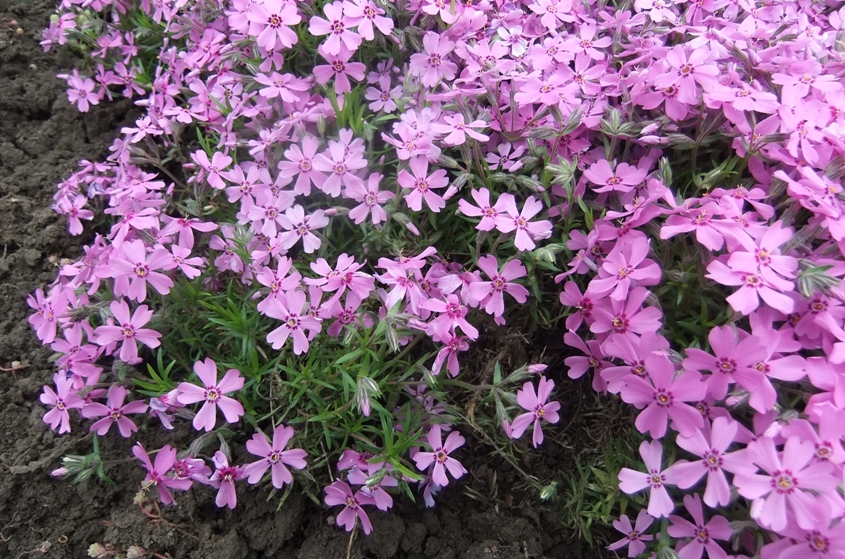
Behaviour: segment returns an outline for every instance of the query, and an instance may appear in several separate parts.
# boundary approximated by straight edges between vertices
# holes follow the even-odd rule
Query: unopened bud
[[[125,555],[127,559],[139,559],[143,558],[146,554],[146,550],[139,546],[130,546],[126,551]]]
[[[557,482],[553,482],[543,488],[540,493],[540,500],[547,501],[553,499],[557,496]]]
[[[98,559],[104,557],[107,552],[104,546],[98,543],[94,543],[89,546],[88,551],[88,556],[92,558]]]

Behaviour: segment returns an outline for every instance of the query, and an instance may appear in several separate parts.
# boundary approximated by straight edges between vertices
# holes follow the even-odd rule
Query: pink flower
[[[176,463],[177,451],[167,444],[156,453],[154,466],[141,443],[136,443],[131,450],[137,459],[141,460],[147,471],[144,483],[157,488],[160,502],[165,505],[173,504],[174,500],[170,492],[170,488],[186,491],[191,487],[192,483],[191,479],[182,479],[169,475]]]
[[[146,299],[148,282],[158,293],[164,295],[168,294],[173,286],[173,282],[170,278],[156,270],[165,268],[172,260],[172,256],[166,249],[160,248],[148,255],[143,241],[138,240],[124,242],[119,250],[110,257],[107,264],[103,266],[104,275],[115,278],[115,284],[114,291],[117,296],[125,295],[138,302],[142,302]]]
[[[460,462],[450,456],[451,452],[464,445],[465,439],[456,431],[451,431],[444,444],[442,441],[441,428],[439,424],[435,424],[430,429],[427,437],[427,441],[432,450],[431,452],[418,451],[413,457],[417,467],[421,471],[425,471],[433,464],[431,479],[442,487],[448,486],[449,480],[445,473],[447,469],[454,479],[458,479],[467,472]]]
[[[630,374],[624,377],[624,384],[620,391],[623,401],[645,408],[637,417],[635,425],[642,434],[648,432],[656,440],[665,436],[668,420],[672,420],[674,429],[684,436],[690,436],[703,426],[702,416],[695,408],[684,402],[696,402],[704,398],[707,387],[701,381],[701,375],[696,371],[682,371],[676,376],[675,366],[666,356],[657,354],[646,355],[644,362],[650,382],[635,374]]]
[[[366,184],[355,185],[355,183],[346,187],[345,195],[349,198],[360,203],[359,205],[349,211],[349,217],[353,220],[356,225],[362,223],[370,214],[373,225],[377,225],[388,220],[388,214],[381,205],[386,203],[394,197],[393,192],[379,190],[379,185],[384,176],[378,173],[369,174]]]
[[[54,406],[43,416],[43,420],[53,430],[59,427],[58,433],[62,434],[71,431],[70,424],[69,409],[82,409],[86,402],[73,389],[73,381],[61,373],[56,373],[53,378],[56,386],[55,392],[50,386],[44,386],[44,391],[39,398],[43,404]]]
[[[554,382],[541,376],[536,393],[532,382],[526,382],[517,393],[517,401],[522,408],[529,411],[516,417],[510,426],[506,421],[505,431],[511,439],[519,439],[528,427],[533,423],[533,445],[536,449],[544,440],[541,424],[542,420],[552,424],[559,422],[558,411],[560,407],[560,402],[546,402],[554,388]]]
[[[276,489],[280,489],[286,484],[292,483],[293,479],[291,474],[286,465],[290,466],[296,469],[302,469],[306,467],[306,451],[299,449],[283,450],[294,434],[293,428],[279,424],[273,432],[272,445],[264,433],[256,433],[246,444],[247,450],[252,454],[263,457],[263,459],[243,466],[243,472],[250,484],[257,484],[269,468],[271,470],[272,484]]]
[[[672,465],[672,469],[678,487],[682,489],[690,489],[707,473],[707,480],[704,495],[704,502],[710,507],[725,506],[729,503],[731,496],[730,486],[724,472],[753,474],[754,469],[747,459],[747,453],[743,450],[730,453],[725,452],[736,437],[739,423],[725,417],[715,417],[710,428],[693,432],[691,435],[678,437],[675,442],[685,450],[702,458],[691,462],[681,460]]]
[[[339,95],[345,93],[350,92],[352,88],[349,78],[350,77],[357,81],[363,80],[366,72],[366,67],[363,63],[357,62],[350,62],[353,52],[347,49],[342,44],[339,53],[333,55],[323,51],[321,45],[317,50],[329,64],[327,65],[318,65],[313,68],[313,72],[316,79],[319,84],[324,85],[334,78],[334,85],[335,93]]]
[[[684,496],[683,502],[694,522],[691,522],[681,517],[674,515],[669,517],[671,524],[668,529],[668,534],[674,538],[692,538],[683,547],[678,550],[679,559],[700,559],[702,554],[706,549],[709,559],[727,559],[727,554],[714,540],[728,541],[733,534],[733,530],[724,516],[715,515],[705,524],[701,502],[699,494],[689,495]]]
[[[423,38],[424,52],[413,54],[410,59],[409,72],[414,75],[421,76],[421,83],[427,87],[433,87],[442,79],[453,80],[458,69],[457,65],[448,60],[448,55],[455,49],[455,44],[436,32],[429,31]]]
[[[223,452],[217,451],[212,460],[216,470],[213,475],[209,478],[208,483],[213,487],[218,488],[218,492],[215,502],[216,506],[220,507],[227,506],[231,509],[235,508],[237,501],[236,490],[234,484],[235,481],[239,481],[245,477],[242,467],[230,465],[227,457]]]
[[[487,127],[487,123],[482,120],[476,120],[469,123],[465,122],[463,114],[457,113],[443,117],[444,124],[435,123],[432,128],[436,132],[440,134],[448,134],[442,141],[449,146],[457,146],[465,143],[468,136],[481,142],[486,142],[490,139],[489,136],[482,134],[473,130],[473,128],[483,128]]]
[[[286,0],[264,0],[260,2],[252,2],[246,14],[249,24],[249,35],[256,37],[257,44],[266,50],[274,50],[279,43],[283,48],[289,48],[298,42],[298,38],[296,34],[290,27],[302,22],[295,4]]]
[[[449,181],[445,170],[439,169],[428,175],[428,160],[421,155],[410,159],[410,168],[413,175],[403,168],[399,173],[397,179],[400,186],[411,190],[411,192],[405,195],[405,200],[410,208],[415,211],[421,211],[423,199],[432,212],[438,213],[446,206],[445,199],[431,189],[439,189],[448,186]]]
[[[91,403],[82,408],[81,413],[84,417],[89,418],[104,417],[91,425],[90,430],[101,436],[106,434],[112,425],[116,424],[122,436],[126,438],[138,430],[137,426],[125,415],[143,413],[147,410],[147,404],[142,401],[134,401],[123,405],[128,391],[120,385],[112,385],[108,392],[106,404],[98,403]]]
[[[643,303],[649,292],[643,287],[637,287],[631,290],[626,301],[618,301],[611,299],[605,299],[595,302],[594,311],[595,321],[590,325],[590,329],[593,333],[602,334],[609,332],[627,335],[631,333],[638,334],[653,333],[660,329],[662,314],[657,308],[652,307],[642,308]]]
[[[328,156],[324,153],[315,157],[313,164],[316,170],[326,173],[326,180],[317,187],[332,197],[338,197],[341,193],[341,187],[363,186],[363,181],[356,173],[367,167],[367,162],[360,152],[349,149],[344,143],[336,141],[329,141]]]
[[[218,384],[217,377],[218,373],[216,362],[207,357],[204,361],[199,361],[194,364],[194,370],[202,383],[202,387],[186,382],[180,383],[177,399],[181,404],[187,405],[203,401],[203,405],[194,418],[193,425],[195,429],[209,431],[213,429],[216,423],[216,413],[218,408],[222,411],[227,422],[236,423],[245,412],[243,407],[237,400],[225,395],[241,389],[244,384],[244,379],[236,369],[229,369]]]
[[[63,197],[59,199],[56,205],[56,210],[59,214],[68,216],[69,231],[71,235],[79,235],[84,231],[83,226],[80,220],[92,220],[94,216],[94,212],[88,209],[83,209],[88,200],[87,196],[81,195],[77,195],[72,197]]]
[[[336,55],[340,53],[342,46],[352,52],[356,52],[362,41],[361,36],[350,29],[357,26],[360,20],[356,17],[352,17],[344,12],[345,3],[339,0],[332,3],[323,5],[323,9],[326,19],[314,15],[310,20],[308,31],[315,36],[330,35],[322,44],[322,48],[327,54]]]
[[[483,231],[490,231],[496,227],[496,222],[500,215],[506,213],[505,205],[508,203],[508,199],[502,200],[501,196],[495,205],[491,206],[490,201],[490,194],[489,190],[485,188],[471,190],[471,195],[478,206],[474,206],[465,200],[459,200],[459,211],[467,216],[476,217],[482,217],[481,221],[476,225],[476,229]]]
[[[458,352],[468,351],[469,347],[465,336],[460,336],[449,333],[443,337],[439,336],[438,339],[444,344],[438,352],[431,367],[431,374],[437,376],[442,369],[444,362],[451,377],[458,376],[459,371]]]
[[[90,105],[98,105],[102,95],[93,92],[96,87],[96,83],[90,78],[82,79],[75,69],[72,76],[65,76],[68,86],[67,94],[69,102],[75,104],[80,112],[88,112]]]
[[[779,532],[787,527],[787,511],[791,510],[794,519],[802,529],[812,529],[819,523],[816,511],[816,498],[811,492],[824,493],[837,490],[838,480],[833,474],[833,465],[828,462],[813,461],[815,450],[812,442],[793,436],[787,439],[782,454],[777,453],[773,439],[769,437],[761,437],[748,445],[748,457],[766,474],[737,474],[734,478],[734,484],[741,496],[753,500],[750,515],[763,527]]]
[[[390,35],[394,27],[393,20],[389,17],[384,17],[385,11],[370,0],[353,0],[344,2],[344,11],[346,15],[354,20],[358,19],[357,30],[362,38],[368,41],[372,41],[375,37],[373,27],[378,28],[381,33],[386,36]]]
[[[730,384],[736,382],[751,394],[749,404],[762,414],[770,410],[776,399],[776,391],[766,376],[754,366],[768,357],[767,352],[760,339],[754,335],[740,339],[737,333],[728,326],[711,328],[708,338],[714,356],[695,348],[687,348],[686,352],[688,356],[683,362],[684,368],[692,370],[709,370],[714,374],[707,379],[708,394],[717,399],[725,398]]]
[[[364,533],[368,535],[372,532],[372,525],[367,514],[362,507],[366,505],[375,505],[374,497],[360,490],[353,495],[351,488],[345,482],[338,480],[325,488],[326,495],[324,502],[330,506],[344,505],[345,509],[336,516],[336,521],[339,526],[344,526],[347,531],[352,531],[358,519],[360,519]]]
[[[320,320],[308,314],[309,306],[306,300],[306,294],[301,291],[290,291],[271,300],[264,311],[267,316],[281,320],[283,324],[267,335],[267,342],[271,344],[274,349],[280,349],[285,343],[289,337],[293,337],[293,349],[295,354],[299,355],[307,351],[309,346],[309,339],[306,333],[306,329],[310,332],[322,330]]]
[[[786,280],[795,278],[798,267],[798,260],[794,257],[781,254],[778,248],[794,237],[793,228],[783,227],[783,222],[779,221],[767,227],[764,235],[755,242],[745,235],[738,235],[737,239],[744,250],[737,249],[732,251],[726,264],[735,272],[757,273],[779,291],[784,292],[792,291],[793,283]]]
[[[332,268],[324,258],[318,258],[316,262],[310,264],[311,269],[322,277],[316,278],[306,278],[305,283],[314,286],[320,286],[323,292],[337,292],[333,298],[338,298],[348,289],[361,300],[366,299],[375,288],[375,282],[371,275],[360,271],[364,264],[355,262],[355,258],[343,252],[338,258],[336,267]]]
[[[210,161],[205,151],[199,150],[191,154],[192,160],[199,165],[207,173],[206,178],[208,184],[217,189],[224,189],[226,185],[220,174],[233,162],[233,158],[220,152],[214,153]]]
[[[621,301],[626,299],[631,288],[638,285],[651,286],[658,284],[661,278],[661,271],[659,265],[652,260],[646,258],[650,249],[650,243],[648,239],[638,237],[629,242],[618,242],[605,259],[599,271],[598,276],[591,280],[586,293],[597,298],[610,294],[611,299]]]
[[[504,292],[508,293],[518,302],[522,304],[526,303],[529,292],[526,288],[510,281],[523,277],[527,274],[526,268],[517,260],[510,260],[502,268],[500,273],[498,269],[498,262],[495,256],[487,255],[478,259],[478,267],[486,274],[490,281],[480,281],[472,282],[469,286],[470,293],[475,300],[484,305],[486,312],[500,318],[504,312]]]
[[[620,489],[627,494],[633,494],[649,487],[650,493],[648,508],[648,514],[655,518],[667,516],[671,513],[675,506],[666,488],[667,485],[674,485],[674,478],[670,469],[663,470],[661,464],[663,447],[659,441],[643,441],[639,447],[640,453],[645,464],[647,472],[639,472],[626,468],[622,468],[618,475]]]
[[[327,178],[324,173],[314,168],[314,163],[319,145],[318,138],[308,135],[301,139],[302,148],[293,143],[283,154],[287,160],[278,162],[278,169],[288,176],[298,176],[294,187],[295,194],[308,195],[311,191],[311,184],[318,188],[322,188]]]
[[[500,212],[495,219],[496,228],[503,233],[516,231],[514,245],[520,252],[535,249],[534,240],[546,239],[552,235],[552,223],[547,220],[533,222],[529,221],[543,209],[543,203],[530,195],[526,200],[521,211],[517,209],[515,198],[510,193],[502,193],[495,206],[501,207]],[[502,215],[502,211],[508,215]]]
[[[137,340],[151,348],[157,348],[160,344],[159,340],[161,334],[151,329],[140,328],[150,321],[154,313],[145,305],[139,306],[130,317],[129,305],[123,300],[111,302],[109,307],[118,325],[104,325],[94,329],[95,342],[101,346],[120,341],[122,342],[119,358],[123,361],[130,364],[141,362],[138,356]]]
[[[592,183],[600,187],[592,189],[598,193],[616,191],[624,193],[631,191],[645,179],[647,171],[633,167],[625,163],[621,163],[617,165],[615,171],[607,160],[603,159],[590,166],[584,173],[584,177]]]
[[[36,329],[36,335],[44,344],[51,343],[56,339],[58,320],[69,307],[68,297],[63,288],[58,286],[53,288],[47,297],[41,288],[36,290],[34,296],[28,296],[27,304],[37,312],[28,318],[28,322]]]
[[[434,298],[429,299],[420,305],[424,308],[440,314],[437,318],[428,325],[434,332],[444,334],[450,332],[456,332],[459,327],[467,337],[473,340],[477,339],[479,334],[478,330],[467,321],[465,317],[468,311],[467,307],[461,302],[457,295],[451,294],[447,296],[445,301]],[[445,335],[439,335],[434,338],[443,340]]]
[[[708,265],[706,277],[713,280],[722,285],[731,286],[741,286],[736,292],[725,299],[735,311],[746,315],[758,308],[761,299],[771,307],[788,315],[794,311],[794,301],[777,289],[760,275],[756,273],[735,271],[719,260],[714,260]]]
[[[298,205],[287,209],[284,215],[279,215],[278,220],[286,230],[279,235],[278,239],[282,248],[289,249],[301,239],[303,243],[303,251],[309,254],[320,248],[321,240],[311,231],[325,227],[329,223],[329,219],[322,210],[317,210],[306,216],[302,205]]]
[[[632,526],[630,520],[627,515],[623,515],[618,519],[613,521],[613,525],[616,529],[624,534],[623,538],[606,547],[609,551],[614,551],[628,545],[628,558],[637,557],[645,551],[646,547],[645,542],[653,540],[653,536],[644,534],[644,531],[652,524],[654,519],[649,515],[645,509],[641,509],[638,514],[635,526]]]

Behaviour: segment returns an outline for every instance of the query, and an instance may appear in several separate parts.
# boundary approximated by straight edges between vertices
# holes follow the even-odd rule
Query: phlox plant
[[[838,1],[487,0],[476,2],[340,0],[316,4],[286,0],[64,0],[44,37],[45,49],[67,43],[84,55],[81,67],[66,75],[68,100],[84,112],[119,95],[133,99],[143,115],[123,130],[103,162],[83,162],[55,194],[55,210],[67,218],[71,235],[89,231],[83,256],[61,268],[54,284],[29,298],[36,335],[57,352],[54,386],[44,387],[45,423],[62,433],[80,428],[141,440],[151,428],[190,433],[188,445],[134,448],[152,498],[178,503],[179,492],[200,484],[217,490],[216,505],[236,509],[239,487],[252,483],[289,491],[292,484],[336,511],[339,526],[373,531],[371,516],[392,507],[395,497],[420,495],[430,507],[466,474],[467,449],[482,440],[507,459],[557,439],[569,380],[586,375],[595,391],[630,405],[640,456],[596,477],[616,485],[604,518],[623,534],[606,542],[631,556],[845,557],[843,478],[845,419],[845,234],[842,178],[845,174],[845,5]],[[568,347],[551,368],[542,363],[479,363],[503,327],[526,338],[549,331]],[[66,461],[64,474],[105,465],[97,458]],[[544,483],[518,468],[539,492]]]

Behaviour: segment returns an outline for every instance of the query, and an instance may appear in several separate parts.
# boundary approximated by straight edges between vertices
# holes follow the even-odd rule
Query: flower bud
[[[98,543],[94,543],[89,546],[88,551],[88,556],[92,558],[98,559],[104,557],[107,552],[104,546]]]
[[[143,558],[146,554],[146,550],[139,546],[130,546],[126,551],[125,555],[127,559],[139,559]]]
[[[548,485],[542,488],[540,495],[540,500],[547,501],[553,499],[557,496],[557,482],[553,482]]]

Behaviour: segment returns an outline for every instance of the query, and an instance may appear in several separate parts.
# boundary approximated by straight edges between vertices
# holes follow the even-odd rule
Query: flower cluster
[[[842,543],[845,388],[845,257],[843,41],[845,11],[834,2],[772,0],[729,2],[498,0],[474,2],[338,0],[316,8],[283,0],[66,1],[43,41],[46,48],[80,36],[93,45],[90,76],[67,74],[68,99],[82,111],[117,95],[134,98],[145,114],[116,141],[106,162],[88,162],[59,186],[54,206],[78,235],[91,220],[97,234],[81,259],[62,268],[53,286],[29,298],[36,335],[59,354],[54,385],[42,394],[50,427],[68,433],[71,409],[94,421],[90,430],[131,436],[146,412],[168,429],[186,417],[197,431],[215,431],[221,412],[237,445],[242,417],[273,423],[273,440],[258,432],[241,447],[261,460],[236,467],[226,446],[212,457],[215,473],[191,450],[161,449],[153,464],[142,447],[134,447],[163,503],[196,480],[218,488],[217,505],[235,507],[237,480],[259,483],[267,474],[277,489],[307,465],[305,448],[284,450],[299,429],[322,421],[343,478],[324,486],[326,505],[342,507],[337,524],[373,529],[365,507],[391,508],[393,487],[416,483],[426,502],[467,471],[453,454],[466,443],[450,406],[458,390],[475,390],[504,437],[519,440],[530,427],[535,448],[559,419],[560,404],[551,399],[557,373],[535,365],[481,387],[456,379],[468,367],[464,356],[499,327],[562,329],[569,378],[591,373],[592,387],[634,406],[644,471],[625,466],[617,475],[623,493],[648,492],[645,510],[615,522],[632,557],[653,545],[652,519],[667,518],[674,548],[683,559],[727,555],[720,543],[732,538],[746,556],[790,557],[802,550],[831,554]],[[147,376],[137,366],[157,355],[159,368]],[[130,370],[141,391],[130,390],[119,368]],[[735,534],[725,515],[749,521]],[[350,432],[361,446],[346,448]]]

